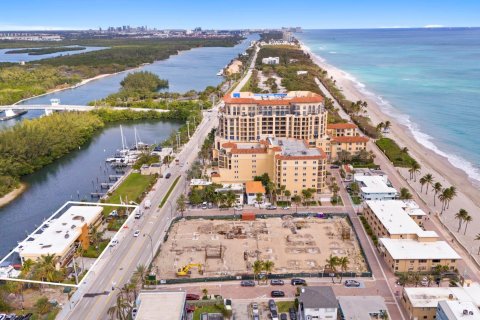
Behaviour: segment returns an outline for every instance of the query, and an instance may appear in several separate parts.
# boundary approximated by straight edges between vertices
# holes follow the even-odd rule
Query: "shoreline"
[[[326,60],[313,53],[307,45],[301,42],[301,49],[310,56],[313,62],[326,71],[336,80],[336,85],[340,89],[347,99],[354,101],[363,100],[368,102],[367,113],[374,125],[380,122],[391,121],[390,132],[383,135],[395,140],[400,147],[407,147],[411,155],[422,167],[415,181],[409,179],[408,168],[392,167],[404,180],[427,207],[435,214],[440,212],[441,206],[438,198],[434,206],[434,194],[430,189],[427,195],[420,184],[418,178],[430,172],[434,177],[436,182],[440,182],[444,188],[454,185],[457,189],[457,196],[452,200],[448,209],[438,216],[440,222],[446,226],[452,237],[456,238],[475,260],[480,261],[480,257],[477,253],[478,249],[478,241],[473,240],[480,227],[480,189],[474,184],[474,180],[468,176],[466,172],[450,163],[449,159],[428,148],[418,141],[408,126],[401,123],[394,117],[384,111],[372,92],[366,93],[364,88],[359,86],[355,79],[346,72],[326,62]],[[458,233],[458,221],[453,216],[462,208],[467,210],[473,218],[464,236],[464,225]],[[370,148],[376,146],[372,138]]]
[[[13,201],[25,191],[26,191],[27,187],[26,183],[20,182],[20,186],[17,188],[6,194],[2,197],[0,197],[0,208],[1,208],[7,205]]]

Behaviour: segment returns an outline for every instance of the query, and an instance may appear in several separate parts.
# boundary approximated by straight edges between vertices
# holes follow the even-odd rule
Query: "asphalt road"
[[[190,140],[183,148],[177,157],[180,161],[179,165],[172,164],[167,171],[171,173],[170,179],[159,179],[153,189],[145,199],[150,199],[152,204],[150,209],[145,210],[143,217],[136,221],[131,214],[127,224],[127,228],[122,229],[117,236],[119,244],[112,248],[107,248],[108,252],[91,272],[71,299],[70,305],[64,306],[56,319],[76,319],[81,320],[96,319],[108,319],[107,311],[115,302],[119,288],[129,281],[137,266],[141,264],[148,265],[161,243],[169,224],[175,213],[175,202],[179,195],[184,191],[186,182],[186,171],[190,168],[196,157],[200,147],[208,133],[217,125],[217,114],[220,103],[209,112],[204,112],[204,118],[193,134]],[[181,177],[166,203],[160,210],[159,205],[162,200],[177,177]],[[140,236],[136,238],[132,235],[135,230],[140,230]],[[85,293],[89,293],[89,297],[84,297]],[[145,200],[141,204],[142,208]]]

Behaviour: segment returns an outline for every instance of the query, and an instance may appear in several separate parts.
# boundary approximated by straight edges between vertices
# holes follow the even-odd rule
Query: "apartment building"
[[[311,147],[306,141],[289,138],[270,138],[257,142],[222,142],[218,153],[218,172],[212,176],[212,181],[219,183],[246,183],[255,177],[266,173],[279,188],[283,184],[292,195],[300,194],[302,190],[312,188],[320,192],[325,191],[326,161],[326,155],[320,148]]]
[[[462,314],[459,319],[478,319],[480,318],[470,317],[470,310],[475,314],[480,306],[480,285],[477,283],[470,283],[461,287],[404,287],[402,294],[402,303],[409,314],[411,319],[423,319],[428,320],[445,319],[437,317],[437,313],[442,314],[442,312],[438,312],[439,309],[445,310],[452,308],[457,309],[459,303],[464,305],[466,308],[462,310]],[[467,314],[463,316],[463,310],[468,310]],[[448,302],[449,306],[445,306],[443,302]],[[477,309],[471,308],[473,304]]]
[[[369,139],[364,136],[336,136],[331,138],[330,143],[330,152],[329,156],[332,160],[336,160],[340,158],[340,153],[344,152],[345,153],[352,156],[357,154],[363,150],[366,150],[366,146]]]
[[[392,187],[388,180],[388,176],[384,175],[371,175],[359,174],[361,175],[354,174],[354,181],[358,183],[361,192],[361,196],[363,200],[391,200],[395,199],[398,193],[396,189]]]
[[[358,128],[354,123],[336,123],[332,124],[328,124],[327,127],[327,133],[330,137],[351,136],[355,136],[359,135]]]
[[[304,139],[310,146],[319,146],[318,141],[326,138],[327,111],[325,110],[323,97],[315,93],[307,91],[292,91],[285,94],[256,94],[249,92],[242,92],[229,94],[224,97],[225,106],[221,111],[219,117],[219,127],[216,136],[221,140],[248,142],[264,140],[269,137]],[[220,149],[218,140],[216,147]]]
[[[421,228],[410,215],[412,205],[406,206],[405,202],[398,200],[379,200],[377,201],[366,201],[366,207],[363,213],[373,232],[379,239],[379,250],[386,262],[394,272],[401,272],[416,271],[425,272],[433,270],[437,265],[448,266],[450,270],[455,270],[457,262],[461,258],[449,244],[444,241],[440,241],[438,234],[434,231],[427,231]],[[418,215],[417,209],[415,211],[414,215]]]

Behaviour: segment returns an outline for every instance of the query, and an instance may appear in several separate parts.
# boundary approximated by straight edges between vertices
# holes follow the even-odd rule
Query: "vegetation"
[[[380,150],[382,150],[388,158],[395,166],[400,167],[410,167],[415,160],[408,154],[408,150],[402,149],[397,145],[395,141],[389,138],[382,138],[375,141]]]
[[[110,74],[141,66],[143,64],[166,59],[170,56],[176,54],[180,51],[198,47],[234,46],[240,39],[234,37],[223,39],[96,39],[87,39],[63,41],[62,45],[100,46],[107,47],[107,49],[71,55],[67,55],[30,62],[24,66],[5,64],[0,70],[0,105],[7,105],[29,97],[45,93],[50,90],[73,85],[84,79],[93,77],[102,74]],[[25,47],[24,43],[9,42],[0,44],[0,47]],[[50,46],[54,43],[31,42],[27,45],[41,47]],[[58,42],[53,44],[58,46]]]
[[[211,203],[218,203],[220,199],[218,195],[215,191],[217,189],[222,187],[222,185],[213,183],[213,184],[206,186],[201,189],[197,188],[192,189],[188,197],[189,199],[190,204],[194,205],[198,205],[204,202]]]
[[[157,155],[153,155],[148,153],[144,153],[140,155],[140,156],[136,161],[132,168],[137,170],[141,168],[144,165],[149,165],[160,162],[160,157]]]
[[[295,306],[295,302],[293,301],[276,301],[276,303],[278,310],[279,313],[288,313],[290,308],[294,308]]]
[[[120,202],[128,203],[128,201],[134,201],[140,203],[143,198],[146,191],[150,189],[156,181],[157,177],[154,175],[142,175],[139,173],[131,173],[120,185],[117,189],[112,192],[107,201],[109,203],[122,203]]]
[[[376,235],[374,234],[372,229],[368,222],[364,216],[360,216],[360,219],[363,225],[366,232],[371,238],[375,246],[378,246],[378,239]]]
[[[177,184],[179,180],[180,176],[177,176],[172,185],[170,187],[167,193],[162,200],[159,206],[160,208],[164,208],[163,207],[167,201],[170,195]]]
[[[74,47],[55,47],[37,48],[33,48],[19,49],[6,51],[5,54],[19,54],[28,53],[28,55],[42,55],[56,53],[60,52],[79,51],[87,49],[84,47],[76,46]]]
[[[103,127],[104,123],[97,117],[91,114],[85,113],[57,113],[48,117],[44,117],[33,120],[25,120],[14,126],[0,132],[0,175],[2,181],[6,181],[8,184],[2,186],[0,196],[9,191],[7,186],[15,187],[19,177],[31,173],[44,166],[65,155],[73,150],[77,149],[90,139],[99,128]]]
[[[253,268],[254,278],[257,278],[258,281],[260,281],[259,275],[263,273],[264,274],[265,274],[262,278],[266,284],[268,281],[268,275],[272,273],[274,269],[275,265],[273,261],[268,260],[262,261],[264,260],[256,260],[253,265]]]

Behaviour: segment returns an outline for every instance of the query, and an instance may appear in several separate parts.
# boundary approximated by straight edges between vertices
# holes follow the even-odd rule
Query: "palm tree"
[[[98,245],[101,240],[102,235],[101,234],[98,230],[97,226],[93,226],[90,230],[89,236],[90,240],[90,242],[93,246],[98,253]]]
[[[427,183],[425,177],[421,177],[419,180],[419,182],[421,185],[421,193],[423,192],[423,188],[426,183]]]
[[[208,295],[208,290],[209,289],[206,288],[202,289],[202,291],[203,297],[207,297]]]
[[[430,185],[433,185],[434,179],[433,175],[431,173],[427,173],[424,177],[426,184],[426,194],[428,194],[428,189]]]
[[[301,198],[299,195],[294,195],[292,198],[293,203],[295,203],[296,207],[296,214],[298,211],[298,205],[301,204],[302,199]]]
[[[435,201],[438,193],[441,192],[442,188],[442,184],[440,182],[436,182],[433,186],[433,189],[435,193],[434,194],[434,206],[436,206],[436,205]]]
[[[389,130],[390,126],[391,128],[391,123],[388,119],[386,122],[385,120],[384,129],[383,128],[384,132]]]
[[[271,181],[268,181],[266,190],[267,189],[269,193],[270,201],[273,203],[271,204],[275,204],[276,200],[274,199],[274,195],[276,192],[276,188],[275,184]]]
[[[128,315],[127,310],[129,309],[130,305],[127,299],[125,299],[122,293],[123,292],[118,292],[116,300],[116,304],[109,308],[107,312],[107,313],[111,318],[112,320],[117,319],[122,320],[126,320],[128,319]]]
[[[411,160],[409,172],[410,172],[410,180],[414,179],[415,183],[416,181],[416,176],[418,172],[420,172],[421,167],[419,163],[417,161],[413,160],[412,162]]]
[[[289,190],[285,190],[284,192],[284,196],[285,196],[287,200],[286,201],[290,202],[291,200],[291,192]]]
[[[260,274],[263,271],[264,265],[263,261],[259,260],[256,260],[253,265],[254,280],[254,282],[259,273]]]
[[[403,272],[399,274],[398,282],[401,286],[405,287],[404,286],[409,283],[410,277],[409,273]]]
[[[455,214],[454,218],[457,219],[458,219],[459,223],[457,232],[459,232],[461,228],[461,226],[463,222],[468,214],[468,213],[465,209],[461,209]]]
[[[467,213],[466,217],[465,215],[464,222],[466,223],[465,225],[464,234],[465,236],[466,232],[469,222],[471,222],[473,220],[472,216],[471,216]]]
[[[300,192],[302,192],[302,195],[307,206],[308,207],[310,203],[309,202],[310,198],[311,200],[312,194],[312,193],[310,189],[304,189]]]
[[[348,258],[349,257],[342,257],[338,259],[338,264],[340,267],[342,272],[340,280],[340,282],[342,282],[343,274],[344,273],[348,270],[348,266],[350,262]]]
[[[272,273],[275,265],[273,261],[267,260],[263,262],[263,269],[267,274],[268,275]],[[265,282],[269,281],[268,280],[268,277],[265,277]]]
[[[457,194],[456,187],[454,186],[452,186],[447,189],[448,198],[447,200],[447,204],[446,208],[449,208],[449,205],[451,201]]]
[[[263,201],[263,194],[261,193],[256,193],[256,200],[255,198],[256,203],[260,205]]]
[[[449,193],[448,188],[444,188],[446,189],[442,189],[442,191],[438,196],[438,198],[442,204],[441,215],[445,209],[447,201],[448,201]]]
[[[478,233],[475,238],[474,240],[476,241],[480,241],[480,233]],[[479,251],[478,249],[477,255],[480,255],[480,245],[479,247]]]
[[[327,262],[326,268],[327,268],[332,271],[332,272],[335,276],[337,269],[336,268],[339,264],[339,257],[331,255],[326,260],[326,264]],[[332,276],[332,281],[333,283],[333,278],[334,276]]]
[[[333,198],[334,198],[335,202],[337,202],[338,198],[338,193],[340,189],[338,185],[336,183],[332,185]]]
[[[383,130],[385,126],[384,122],[380,122],[376,127],[377,132],[379,133]]]
[[[412,199],[412,195],[408,189],[404,187],[400,189],[400,193],[399,198],[403,200],[407,200]]]
[[[236,202],[237,199],[235,194],[232,191],[228,191],[226,195],[226,203],[229,208],[233,206]]]
[[[147,269],[146,265],[142,264],[138,264],[136,269],[135,271],[135,275],[137,276],[140,281],[142,289],[143,289],[144,286],[147,273]]]
[[[46,254],[48,255],[41,255],[36,264],[35,269],[36,277],[43,280],[43,281],[54,282],[58,280],[60,275],[56,267],[57,267],[58,258],[54,255]]]
[[[401,152],[405,154],[408,153],[409,149],[407,147],[403,147],[405,148],[402,148]]]

